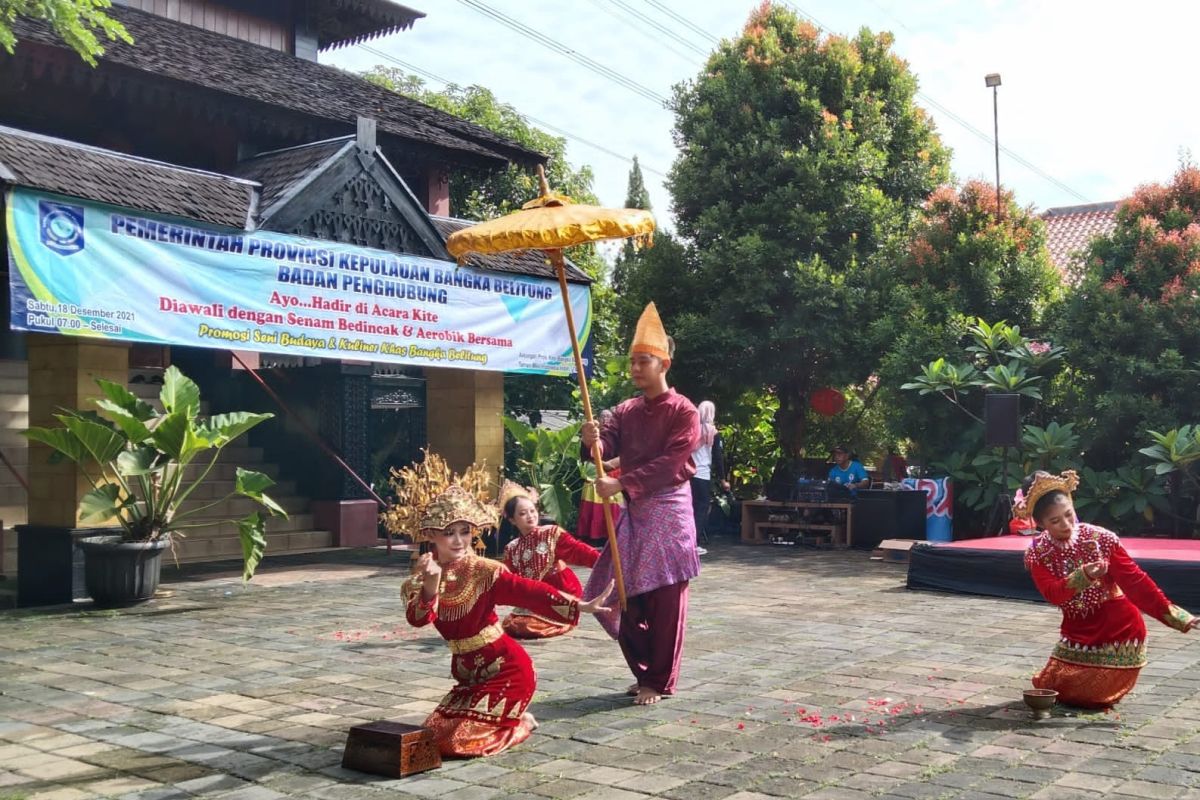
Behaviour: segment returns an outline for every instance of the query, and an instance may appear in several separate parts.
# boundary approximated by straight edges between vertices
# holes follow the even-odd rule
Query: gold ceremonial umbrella
[[[446,241],[448,252],[461,262],[469,254],[495,254],[517,250],[542,250],[546,252],[558,278],[572,346],[586,420],[592,423],[593,414],[569,297],[562,251],[565,247],[604,240],[634,238],[649,243],[655,228],[654,218],[648,211],[637,209],[613,209],[574,204],[570,198],[555,194],[549,188],[543,168],[538,165],[540,197],[525,204],[520,211],[452,233]],[[603,497],[603,507],[620,606],[626,609],[626,593],[610,503]],[[606,476],[598,444],[592,453],[598,477]]]

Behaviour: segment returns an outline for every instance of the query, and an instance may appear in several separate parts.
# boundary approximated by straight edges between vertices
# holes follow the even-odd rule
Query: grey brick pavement
[[[374,552],[328,554],[332,567],[302,566],[289,573],[267,564],[261,586],[219,577],[168,584],[168,596],[135,609],[112,612],[72,609],[0,614],[0,799],[81,800],[92,798],[271,800],[282,796],[339,800],[527,798],[745,800],[773,797],[838,798],[1200,798],[1200,640],[1151,624],[1151,664],[1116,715],[1059,710],[1045,722],[1030,722],[1019,695],[1054,643],[1058,611],[1039,604],[905,591],[903,567],[870,561],[866,554],[715,545],[694,585],[681,693],[653,708],[634,708],[620,691],[630,681],[618,650],[591,620],[568,638],[530,645],[541,683],[532,708],[543,725],[528,743],[493,759],[448,763],[438,772],[391,781],[341,770],[340,753],[349,726],[381,718],[420,722],[449,686],[447,649],[432,630],[416,631],[402,621],[403,563]]]

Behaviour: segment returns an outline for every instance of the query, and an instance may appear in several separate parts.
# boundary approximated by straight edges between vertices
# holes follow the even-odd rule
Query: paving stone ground
[[[396,781],[342,770],[340,752],[350,725],[381,719],[420,722],[450,685],[447,648],[432,629],[408,628],[399,591],[408,561],[373,551],[327,553],[324,566],[307,559],[269,563],[251,586],[212,570],[165,585],[167,596],[129,610],[59,609],[0,613],[0,800],[85,800],[89,798],[268,800],[282,796],[332,800],[536,798],[713,800],[909,798],[1200,798],[1200,635],[1184,636],[1151,622],[1151,661],[1135,691],[1111,715],[1057,709],[1052,720],[1031,722],[1019,694],[1055,642],[1059,612],[1042,604],[906,591],[903,566],[871,561],[866,553],[716,544],[693,588],[680,694],[652,708],[634,708],[621,692],[630,680],[618,650],[591,619],[567,638],[530,645],[540,682],[532,709],[543,725],[527,743],[492,759],[448,762],[438,771]]]

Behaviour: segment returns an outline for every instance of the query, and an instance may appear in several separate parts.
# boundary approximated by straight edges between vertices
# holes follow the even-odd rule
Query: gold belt
[[[454,654],[463,654],[477,650],[499,639],[504,634],[501,625],[497,622],[486,627],[473,636],[463,639],[447,640],[450,650]]]

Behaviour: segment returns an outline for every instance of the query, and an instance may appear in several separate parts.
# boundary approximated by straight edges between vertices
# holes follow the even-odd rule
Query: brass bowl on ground
[[[1050,712],[1057,700],[1058,693],[1055,689],[1024,689],[1023,696],[1024,701],[1031,710],[1033,719],[1038,720],[1049,718]]]

